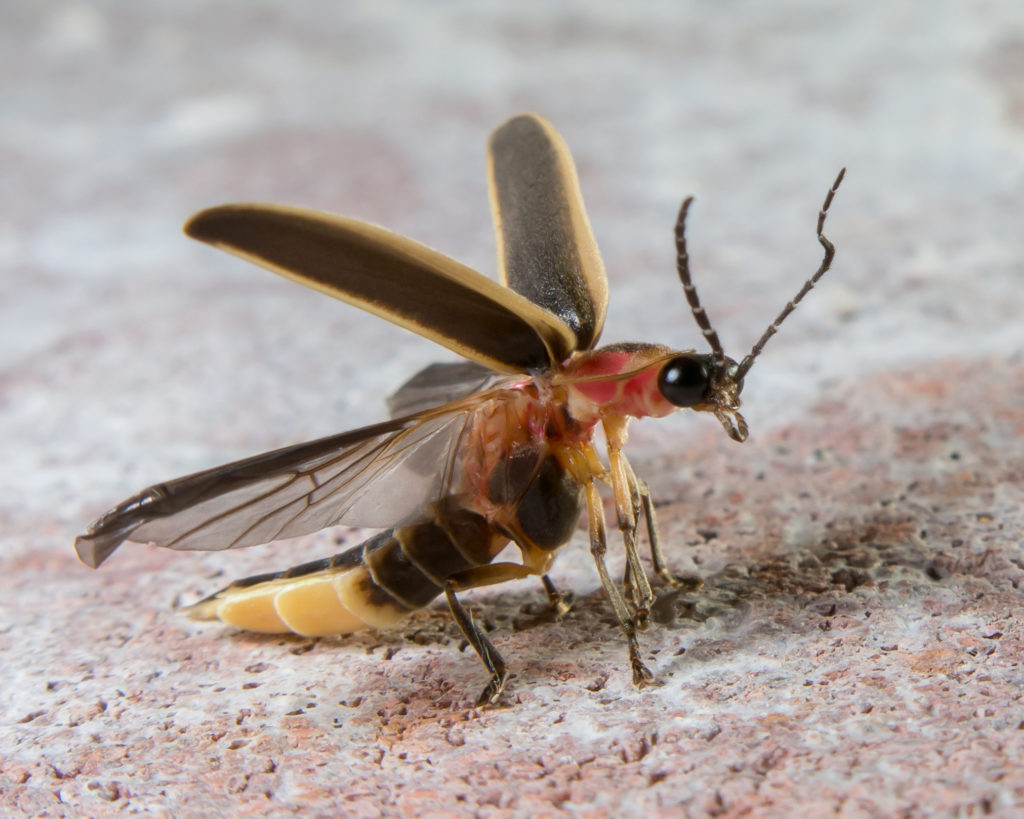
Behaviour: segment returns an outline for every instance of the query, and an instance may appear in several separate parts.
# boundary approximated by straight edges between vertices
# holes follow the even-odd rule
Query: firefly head
[[[713,413],[719,420],[729,436],[740,443],[746,439],[748,432],[746,423],[739,411],[743,379],[737,376],[739,365],[732,359],[723,355],[720,359],[714,354],[700,354],[693,352],[686,352],[673,357],[661,369],[658,380],[658,387],[665,399],[678,407],[685,407]]]
[[[666,399],[677,406],[712,412],[719,420],[731,438],[742,443],[749,433],[746,423],[739,411],[744,378],[757,357],[782,323],[830,267],[834,254],[834,246],[823,234],[825,218],[836,191],[845,174],[845,167],[838,175],[826,196],[817,220],[817,238],[825,252],[818,269],[787,304],[740,363],[725,355],[716,331],[712,327],[691,280],[685,233],[685,221],[693,197],[684,200],[675,227],[678,271],[691,312],[712,350],[710,354],[683,353],[666,362],[659,376],[659,389]]]

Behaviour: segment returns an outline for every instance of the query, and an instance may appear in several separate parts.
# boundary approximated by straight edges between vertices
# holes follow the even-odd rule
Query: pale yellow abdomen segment
[[[442,594],[444,580],[474,567],[489,563],[507,542],[507,536],[493,532],[484,517],[458,507],[439,507],[437,519],[376,534],[363,543],[333,557],[296,566],[282,572],[259,575],[239,580],[191,607],[189,613],[194,619],[217,620],[242,629],[265,633],[291,633],[312,637],[347,634],[367,627],[387,628]]]
[[[364,565],[340,570],[331,570],[290,578],[278,578],[246,587],[228,588],[213,597],[191,607],[190,614],[194,619],[207,620],[218,619],[227,624],[250,631],[266,633],[293,633],[303,636],[325,636],[351,633],[369,626],[381,628],[396,624],[409,610],[400,607],[379,590]]]

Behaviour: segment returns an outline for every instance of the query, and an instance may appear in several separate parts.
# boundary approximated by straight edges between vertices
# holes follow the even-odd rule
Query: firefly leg
[[[449,606],[457,625],[465,638],[474,649],[492,676],[490,681],[477,700],[477,706],[496,703],[507,680],[507,669],[503,659],[483,632],[478,627],[471,616],[459,602],[451,588],[446,588],[446,595]]]
[[[656,574],[668,585],[692,591],[700,587],[703,583],[701,578],[694,576],[680,576],[675,574],[668,568],[661,548],[656,521],[653,501],[648,486],[633,473],[633,478],[643,510],[650,546],[652,560]]]
[[[630,487],[632,511],[634,523],[633,534],[632,532],[634,543],[638,538],[639,522],[642,511],[641,501],[639,492],[636,486],[631,483]],[[627,595],[634,604],[635,610],[639,592],[633,579],[633,575],[632,564],[627,560],[624,570],[623,585],[625,591]]]
[[[477,706],[495,704],[499,699],[508,677],[507,667],[500,654],[455,596],[455,592],[522,578],[534,573],[523,565],[511,563],[497,563],[478,567],[459,573],[448,579],[445,588],[446,598],[453,616],[462,634],[473,648],[491,675],[491,679],[477,700]]]
[[[634,524],[633,535],[634,542],[638,540],[639,521],[643,510],[640,492],[634,475],[630,469],[630,492]],[[636,608],[635,602],[639,593],[634,583],[631,563],[627,561],[624,572],[623,584],[627,593],[634,602],[634,608]]]
[[[627,460],[621,451],[626,439],[625,421],[607,419],[604,423],[608,452],[611,482],[615,501],[618,526],[626,549],[627,563],[625,581],[636,615],[637,624],[641,627],[645,626],[654,597],[649,580],[640,560],[636,542],[637,524],[637,514],[639,510],[638,491],[634,474]]]
[[[559,592],[555,587],[549,576],[545,574],[541,578],[543,584],[552,608],[556,616],[561,616],[567,613],[571,610],[571,595]]]
[[[625,548],[627,560],[624,578],[636,616],[638,624],[642,627],[646,624],[653,598],[653,594],[647,574],[640,561],[636,538],[637,528],[637,520],[633,513],[632,499],[627,494],[625,502],[620,503],[620,493],[616,487],[615,495],[618,526]],[[617,471],[613,466],[612,475]]]
[[[622,594],[609,575],[605,562],[607,547],[604,516],[601,497],[596,485],[591,478],[585,485],[588,511],[588,523],[592,553],[599,576],[621,627],[627,639],[634,684],[640,686],[651,683],[654,677],[642,661],[636,633],[636,625],[629,612]]]

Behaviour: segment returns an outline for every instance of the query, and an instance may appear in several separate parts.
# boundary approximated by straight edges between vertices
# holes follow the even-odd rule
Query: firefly
[[[824,252],[820,265],[740,361],[727,357],[691,280],[685,228],[692,197],[683,201],[675,226],[676,264],[686,300],[711,352],[632,342],[597,347],[608,305],[607,277],[586,215],[573,160],[559,133],[540,116],[524,113],[500,125],[490,137],[487,156],[491,207],[497,235],[500,283],[408,238],[352,218],[274,204],[232,204],[201,211],[185,223],[186,234],[413,331],[460,355],[463,361],[431,365],[410,379],[389,399],[389,421],[276,450],[149,487],[101,516],[74,542],[78,557],[96,569],[125,541],[196,551],[236,549],[299,536],[337,525],[382,529],[363,543],[330,558],[236,581],[190,607],[191,615],[258,632],[323,636],[391,626],[443,594],[456,624],[490,675],[477,704],[498,703],[509,675],[504,659],[458,597],[465,590],[537,576],[557,613],[568,608],[547,573],[585,514],[593,563],[626,641],[633,682],[640,687],[653,681],[636,637],[646,622],[655,596],[637,544],[640,528],[645,528],[654,572],[668,585],[685,583],[669,570],[658,535],[651,492],[624,455],[630,419],[665,416],[683,408],[712,414],[737,443],[746,440],[749,430],[740,410],[744,380],[771,336],[831,266],[835,249],[823,232],[826,215],[846,169],[837,175],[818,214],[816,236]],[[610,490],[627,565],[622,583],[613,580],[606,563],[608,536],[601,489]],[[510,542],[518,548],[518,560],[496,560]],[[601,431],[605,457],[595,444]]]

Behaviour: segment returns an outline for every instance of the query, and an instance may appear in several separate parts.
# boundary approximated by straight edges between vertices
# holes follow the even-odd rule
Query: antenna
[[[825,251],[819,268],[805,283],[793,299],[789,301],[740,364],[735,375],[737,381],[743,378],[768,341],[777,331],[782,322],[792,313],[796,306],[813,288],[818,281],[830,268],[835,252],[834,244],[822,233],[827,214],[837,190],[844,177],[846,170],[845,166],[840,171],[828,192],[818,215],[816,233],[817,239]],[[696,318],[696,308],[694,312]]]
[[[685,223],[688,211],[693,199],[691,195],[682,202],[675,226],[675,237],[677,252],[677,266],[678,274],[683,286],[685,295],[695,320],[712,349],[714,355],[713,360],[716,369],[720,368],[725,359],[725,354],[717,334],[713,328],[701,303],[695,287],[691,279],[685,233]]]

